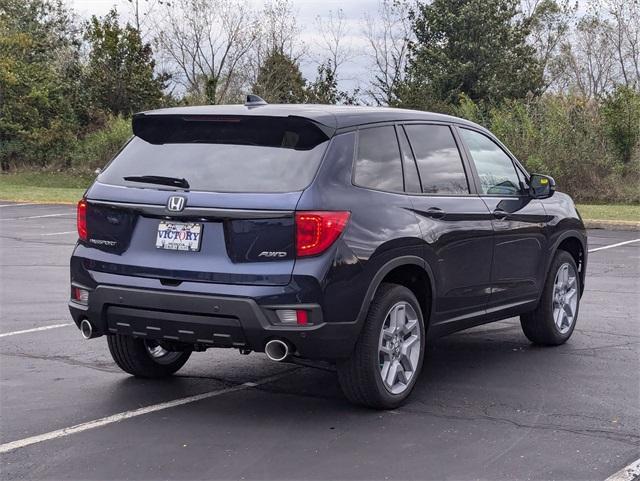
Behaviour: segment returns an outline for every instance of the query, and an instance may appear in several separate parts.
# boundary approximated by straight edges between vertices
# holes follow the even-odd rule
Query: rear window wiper
[[[191,186],[186,179],[182,178],[166,177],[162,176],[150,175],[145,175],[141,176],[132,176],[122,177],[125,181],[146,183],[172,186],[182,188],[188,188]]]

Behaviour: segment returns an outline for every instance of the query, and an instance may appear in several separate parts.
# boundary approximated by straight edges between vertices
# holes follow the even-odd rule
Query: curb
[[[584,219],[583,221],[586,228],[589,229],[600,229],[615,230],[636,231],[640,231],[640,222],[636,221],[624,221],[602,220],[594,220]]]

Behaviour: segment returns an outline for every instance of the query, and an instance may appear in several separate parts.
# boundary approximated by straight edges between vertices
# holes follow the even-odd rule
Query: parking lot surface
[[[430,343],[423,372],[409,403],[394,411],[380,412],[354,407],[341,395],[335,372],[268,361],[263,354],[242,355],[229,349],[194,353],[187,365],[168,381],[139,380],[122,373],[111,361],[104,338],[84,341],[70,319],[66,305],[69,289],[68,260],[76,239],[74,206],[16,205],[0,202],[0,466],[3,479],[424,479],[543,479],[602,480],[640,457],[640,245],[638,232],[590,231],[587,283],[576,330],[568,343],[556,348],[533,347],[523,335],[517,318],[468,330]]]

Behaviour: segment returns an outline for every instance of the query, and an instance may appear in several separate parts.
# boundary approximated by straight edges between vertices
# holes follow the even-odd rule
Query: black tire
[[[178,371],[187,361],[191,355],[191,351],[175,352],[169,352],[165,358],[154,358],[148,349],[149,341],[129,336],[116,335],[107,336],[109,350],[116,364],[124,371],[137,377],[148,378],[161,378],[169,376]]]
[[[575,327],[578,317],[581,287],[581,281],[576,264],[572,256],[567,251],[559,250],[555,255],[546,278],[541,298],[538,305],[534,311],[520,316],[521,326],[525,335],[532,343],[541,345],[556,346],[565,343],[571,336]],[[559,270],[564,264],[569,264],[575,273],[576,305],[572,322],[567,332],[561,332],[554,319],[554,284]]]
[[[424,319],[417,299],[409,289],[401,285],[384,283],[380,285],[372,302],[360,336],[349,359],[338,363],[337,368],[339,381],[346,398],[353,403],[377,409],[392,409],[398,407],[408,398],[420,374],[424,358],[425,346],[425,328]],[[418,361],[406,389],[401,394],[394,394],[389,391],[382,379],[381,372],[379,346],[380,336],[388,313],[398,302],[407,302],[417,314],[420,343]]]

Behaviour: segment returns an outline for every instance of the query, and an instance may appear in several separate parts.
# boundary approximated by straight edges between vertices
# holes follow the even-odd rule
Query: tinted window
[[[134,137],[98,177],[99,182],[115,185],[168,189],[172,187],[124,180],[125,177],[155,176],[183,178],[188,182],[191,190],[226,192],[284,192],[302,190],[310,183],[317,170],[328,142],[327,136],[311,123],[298,120],[293,122],[286,118],[245,118],[241,117],[207,118],[160,116],[153,119],[134,119]]]
[[[420,180],[416,164],[403,128],[398,128],[397,130],[402,156],[404,179],[406,192],[415,193],[421,192],[421,187]]]
[[[516,195],[520,193],[520,188],[519,179],[512,161],[508,155],[493,141],[483,134],[467,129],[461,129],[462,136],[470,152],[476,167],[481,184],[481,189],[483,194],[508,195]]]
[[[355,168],[355,175],[354,180],[357,185],[384,191],[403,191],[403,180],[399,149],[394,127],[388,126],[359,130],[358,150]]]
[[[423,192],[441,194],[454,194],[469,193],[468,184],[464,170],[461,156],[449,127],[436,125],[408,125],[405,126],[419,169]]]

